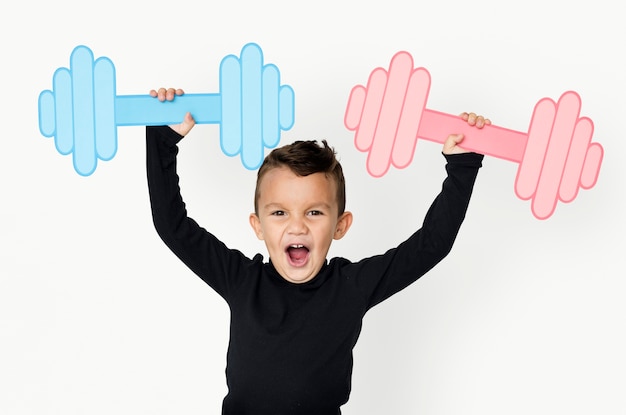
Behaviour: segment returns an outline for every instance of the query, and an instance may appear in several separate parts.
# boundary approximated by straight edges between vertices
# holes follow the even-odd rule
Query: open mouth
[[[289,245],[286,250],[287,256],[291,265],[294,266],[300,266],[304,265],[307,261],[309,253],[309,249],[303,245],[297,244]]]

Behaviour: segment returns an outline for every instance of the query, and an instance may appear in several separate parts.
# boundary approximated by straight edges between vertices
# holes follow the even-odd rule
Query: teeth
[[[302,248],[305,246],[303,245],[290,245],[291,248]]]

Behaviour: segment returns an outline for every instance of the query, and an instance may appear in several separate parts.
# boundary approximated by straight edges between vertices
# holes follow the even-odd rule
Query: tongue
[[[308,249],[304,248],[289,248],[288,252],[289,252],[290,259],[295,262],[300,262],[304,261],[307,255],[308,251]]]

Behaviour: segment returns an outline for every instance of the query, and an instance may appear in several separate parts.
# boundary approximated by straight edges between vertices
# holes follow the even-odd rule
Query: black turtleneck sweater
[[[337,415],[349,398],[353,363],[352,352],[360,333],[363,317],[369,309],[415,281],[443,259],[450,251],[464,217],[483,156],[474,153],[446,156],[447,178],[425,217],[422,227],[400,245],[380,255],[353,262],[343,258],[334,258],[326,262],[316,277],[306,283],[296,284],[284,280],[277,272],[270,261],[265,263],[259,253],[252,260],[236,250],[229,248],[188,216],[181,196],[176,168],[177,143],[183,138],[168,127],[147,127],[147,173],[153,219],[157,232],[174,254],[229,303],[231,316],[226,375],[228,393],[223,402],[222,414],[284,415]]]

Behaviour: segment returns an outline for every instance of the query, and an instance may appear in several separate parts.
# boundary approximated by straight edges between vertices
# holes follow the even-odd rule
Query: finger
[[[454,145],[458,145],[464,139],[464,135],[462,134],[450,134],[447,139],[447,143],[454,146]]]
[[[486,125],[491,125],[491,121],[487,118],[485,118],[482,116],[478,116],[476,120],[476,127],[480,129],[482,128]]]
[[[476,124],[477,116],[475,113],[472,112],[468,114],[468,117],[466,121],[467,121],[469,125],[473,126]]]
[[[166,92],[168,91],[164,88],[159,88],[157,92],[157,96],[160,102],[161,100],[161,102],[165,101],[166,97]]]
[[[166,98],[168,101],[172,101],[175,97],[176,96],[180,96],[184,94],[184,92],[182,89],[168,88],[166,91]]]
[[[176,92],[174,88],[168,88],[166,92],[166,98],[168,101],[172,101],[173,100],[175,96],[175,92]]]
[[[466,152],[457,145],[464,140],[464,134],[450,134],[444,143],[443,150],[442,150],[444,154],[452,154]]]
[[[181,135],[185,135],[194,127],[195,123],[195,121],[193,117],[190,112],[187,112],[183,121],[181,125]]]
[[[180,124],[170,125],[171,128],[182,136],[185,137],[194,126],[195,125],[195,121],[190,112],[187,112],[183,120]]]

